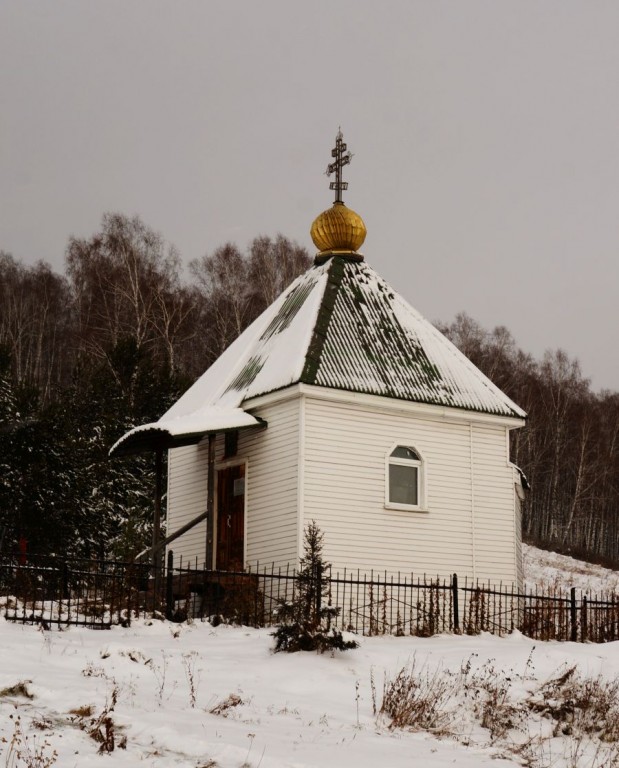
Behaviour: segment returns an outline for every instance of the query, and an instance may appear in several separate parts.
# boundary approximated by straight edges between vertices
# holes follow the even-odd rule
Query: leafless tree
[[[190,269],[199,298],[202,334],[202,356],[205,367],[217,358],[229,345],[295,278],[306,270],[311,262],[309,255],[306,250],[279,234],[274,240],[264,236],[256,238],[251,242],[247,253],[243,254],[236,245],[229,242],[190,264]]]
[[[71,304],[67,280],[53,273],[48,265],[40,262],[32,267],[25,267],[8,254],[0,252],[0,342],[10,353],[13,376],[16,382],[32,384],[39,389],[43,398],[48,398],[54,388],[65,383],[69,373],[70,361],[64,353],[72,332]]]

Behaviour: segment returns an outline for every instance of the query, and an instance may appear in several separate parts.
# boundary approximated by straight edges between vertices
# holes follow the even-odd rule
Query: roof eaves
[[[433,399],[411,396],[400,396],[396,394],[388,393],[390,394],[373,392],[370,388],[352,387],[344,383],[340,384],[336,387],[330,384],[316,383],[312,383],[312,385],[327,390],[336,388],[339,391],[388,399],[389,400],[414,403],[421,405],[434,406],[453,409],[464,412],[469,412],[501,417],[513,418],[521,420],[527,418],[506,405],[504,410],[477,407],[473,405],[465,405],[457,403],[449,403],[437,397],[434,401]],[[309,382],[302,382],[308,385]]]
[[[268,425],[267,421],[259,417],[254,416],[255,423],[244,425],[220,426],[216,428],[175,434],[164,427],[153,424],[131,430],[115,443],[109,451],[108,456],[113,457],[126,456],[159,449],[163,450],[197,444],[206,436],[212,434],[223,434],[228,432],[250,430],[265,429]]]

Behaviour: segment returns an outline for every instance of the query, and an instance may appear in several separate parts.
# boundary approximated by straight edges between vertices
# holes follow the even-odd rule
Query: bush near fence
[[[63,559],[58,557],[28,557],[27,563],[10,556],[0,557],[0,599],[5,619],[27,623],[39,623],[46,627],[74,624],[97,628],[108,628],[113,624],[129,624],[134,618],[159,617],[177,621],[208,619],[215,623],[223,621],[259,627],[276,625],[276,608],[280,601],[293,601],[297,589],[294,569],[256,566],[245,571],[208,571],[195,562],[175,565],[170,551],[166,563],[155,579],[151,565],[112,561]],[[342,608],[336,622],[338,628],[369,636],[383,634],[429,636],[441,633],[491,633],[502,635],[518,630],[533,639],[605,642],[619,640],[619,594],[583,594],[574,589],[519,591],[507,586],[459,580],[455,574],[449,579],[416,578],[409,576],[344,571],[329,574],[328,604]]]

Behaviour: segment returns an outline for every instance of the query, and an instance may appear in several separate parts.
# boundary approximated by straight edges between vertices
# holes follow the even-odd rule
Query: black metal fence
[[[151,580],[149,567],[132,563],[61,558],[53,556],[31,556],[25,561],[8,556],[0,559],[0,602],[5,618],[26,623],[39,623],[45,627],[56,625],[83,625],[95,628],[108,628],[113,624],[130,623],[131,618],[144,612],[143,594],[147,594]]]
[[[164,568],[155,575],[150,565],[111,561],[62,559],[55,557],[29,557],[26,563],[10,557],[0,558],[0,605],[6,619],[28,623],[39,623],[45,627],[72,624],[105,629],[114,624],[129,624],[134,618],[158,616],[177,621],[206,619],[255,626],[276,625],[279,601],[291,602],[298,593],[297,575],[292,568],[257,567],[241,572],[207,570],[196,563],[175,565],[170,552]],[[440,633],[476,634],[484,631],[501,635],[517,630],[535,639],[605,642],[619,639],[619,594],[593,595],[558,588],[520,592],[510,587],[458,581],[457,575],[443,580],[347,571],[328,574],[324,603],[341,609],[336,623],[339,628],[366,635],[387,634],[429,636]]]

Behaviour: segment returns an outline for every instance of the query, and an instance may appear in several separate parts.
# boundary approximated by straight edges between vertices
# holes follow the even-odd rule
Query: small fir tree
[[[330,567],[322,558],[323,535],[315,521],[311,521],[307,526],[304,533],[304,555],[300,562],[300,569],[296,579],[297,593],[292,602],[280,601],[276,612],[280,622],[273,635],[275,639],[275,652],[284,651],[290,652],[315,650],[322,653],[328,650],[346,650],[359,647],[355,640],[345,639],[341,631],[331,625],[332,620],[339,615],[340,609],[323,603],[328,599],[329,581],[327,574]]]

